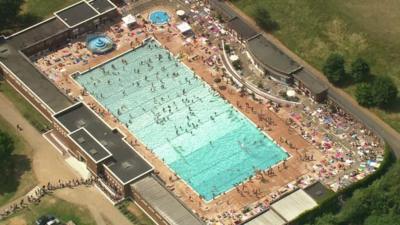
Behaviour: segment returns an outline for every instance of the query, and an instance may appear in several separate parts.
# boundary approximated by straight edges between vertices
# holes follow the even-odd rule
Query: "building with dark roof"
[[[314,75],[305,69],[303,69],[293,74],[296,83],[299,88],[304,90],[306,91],[306,95],[310,96],[315,100],[318,102],[321,102],[325,100],[327,96],[328,90],[328,86],[318,79],[314,77]]]
[[[212,10],[213,10],[219,14],[224,20],[228,21],[238,16],[237,15],[224,1],[225,0],[210,0],[209,2]]]
[[[133,197],[137,199],[137,203],[149,214],[153,216],[156,220],[158,224],[162,225],[166,224],[177,225],[201,225],[204,223],[196,217],[180,200],[175,197],[161,184],[157,178],[149,176],[131,185],[131,189],[133,193]]]
[[[260,34],[252,38],[247,41],[247,45],[249,50],[253,56],[259,63],[264,69],[274,74],[287,75],[291,74],[300,69],[301,67],[300,65],[288,56],[281,50],[275,45],[265,38],[263,35]]]
[[[88,1],[90,5],[91,5],[100,13],[104,13],[115,8],[116,7],[111,1],[105,0],[91,0],[93,1]]]
[[[6,80],[28,99],[43,115],[50,120],[52,114],[65,108],[73,104],[74,100],[69,98],[66,94],[59,91],[50,80],[39,71],[30,61],[28,57],[40,51],[47,49],[53,49],[65,44],[71,39],[81,34],[95,29],[97,25],[111,19],[117,18],[118,13],[115,6],[107,0],[93,0],[93,4],[109,8],[102,13],[98,12],[86,1],[81,1],[55,13],[56,16],[34,25],[12,35],[0,40],[0,72],[5,76]],[[60,18],[60,16],[67,18],[71,17],[68,23]],[[108,7],[103,1],[109,2]]]
[[[236,33],[236,34],[240,40],[244,40],[244,41],[258,34],[256,30],[254,30],[251,26],[246,23],[239,17],[235,17],[233,18],[227,22],[227,26]]]
[[[115,5],[107,0],[93,0],[90,2],[83,0],[56,12],[53,14],[64,23],[67,27],[72,28],[95,18],[111,10],[116,9]]]
[[[71,137],[72,141],[68,142],[71,153],[77,158],[85,161],[89,169],[92,173],[105,178],[109,182],[116,188],[118,192],[126,194],[130,183],[143,177],[153,171],[153,167],[140,155],[136,151],[133,147],[126,142],[123,134],[119,130],[110,127],[94,112],[84,104],[80,102],[59,112],[54,115],[54,119],[58,122],[56,129],[60,133]]]
[[[54,15],[58,18],[70,28],[71,28],[92,18],[98,15],[99,14],[97,10],[96,10],[89,4],[86,1],[82,1],[77,3],[59,11],[55,12]]]

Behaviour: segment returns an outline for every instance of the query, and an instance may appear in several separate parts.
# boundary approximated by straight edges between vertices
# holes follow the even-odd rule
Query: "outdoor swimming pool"
[[[170,17],[169,16],[167,12],[163,11],[154,11],[149,14],[149,20],[150,20],[152,24],[159,25],[163,25],[169,22]]]
[[[174,171],[199,194],[207,201],[232,188],[254,174],[255,169],[266,169],[287,158],[288,154],[257,129],[253,123],[224,100],[204,82],[198,78],[194,72],[181,63],[155,41],[151,40],[141,47],[75,78],[90,93],[121,121],[128,127],[131,132],[145,144]]]

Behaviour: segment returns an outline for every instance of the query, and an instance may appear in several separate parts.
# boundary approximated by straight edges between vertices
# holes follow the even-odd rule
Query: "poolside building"
[[[61,142],[68,143],[64,150],[78,159],[85,162],[89,171],[94,175],[100,177],[106,191],[112,196],[120,195],[124,196],[129,193],[129,184],[153,172],[153,167],[145,160],[125,141],[122,133],[117,129],[111,128],[89,108],[84,104],[70,97],[67,92],[62,92],[29,61],[29,56],[46,49],[55,49],[82,34],[95,31],[100,26],[121,17],[112,1],[104,0],[96,0],[88,1],[84,0],[56,12],[53,17],[14,34],[0,39],[0,71],[6,81],[34,106],[54,127],[54,137]]]

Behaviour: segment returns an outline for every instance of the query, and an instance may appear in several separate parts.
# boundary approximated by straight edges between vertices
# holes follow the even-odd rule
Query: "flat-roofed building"
[[[131,189],[133,193],[133,196],[141,206],[143,208],[156,220],[158,224],[163,225],[201,225],[204,223],[198,219],[197,216],[192,213],[190,209],[186,208],[184,204],[181,202],[152,176],[149,176],[131,185]]]
[[[92,110],[82,103],[78,103],[55,114],[54,117],[58,123],[55,127],[60,137],[63,137],[68,144],[69,152],[77,158],[86,162],[88,169],[95,175],[104,178],[112,187],[121,194],[126,195],[129,191],[129,184],[149,174],[153,171],[152,165],[145,160],[130,144],[125,141],[124,136],[118,129],[114,129],[110,127]]]

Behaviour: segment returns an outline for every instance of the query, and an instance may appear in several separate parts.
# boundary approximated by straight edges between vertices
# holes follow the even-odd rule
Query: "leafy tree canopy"
[[[14,23],[20,11],[21,6],[24,1],[22,0],[0,0],[0,27],[5,27],[11,23]]]
[[[11,137],[6,133],[0,131],[0,167],[11,158],[11,155],[14,149],[14,143]]]
[[[351,65],[351,76],[354,82],[358,82],[365,81],[370,75],[370,69],[369,65],[365,60],[361,58],[357,58]]]
[[[356,88],[355,95],[357,102],[361,105],[367,107],[372,107],[376,104],[375,103],[372,92],[372,85],[368,83],[360,83],[362,84],[358,84]]]
[[[337,53],[333,53],[327,58],[325,63],[323,67],[323,72],[330,82],[336,85],[342,84],[345,80],[345,62],[343,56]]]
[[[392,101],[392,100],[396,99],[398,92],[398,90],[392,79],[386,76],[380,76],[382,77],[377,77],[374,81],[372,87],[372,91],[374,102],[375,105],[381,107],[387,107]]]

